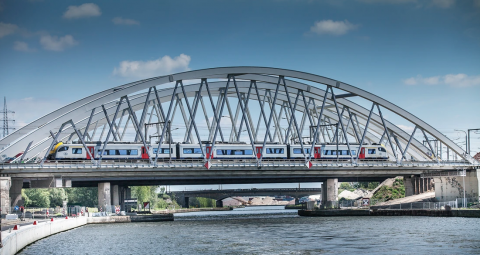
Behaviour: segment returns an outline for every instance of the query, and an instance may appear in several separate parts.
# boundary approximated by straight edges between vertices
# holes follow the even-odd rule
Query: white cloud
[[[480,0],[474,0],[474,6],[480,8]]]
[[[418,85],[416,84],[430,85],[445,84],[454,87],[468,87],[473,86],[480,85],[480,76],[469,76],[465,74],[448,74],[444,76],[434,76],[425,78],[420,75],[403,80],[404,84],[409,85]]]
[[[27,52],[31,52],[36,50],[31,48],[30,48],[26,42],[25,42],[18,41],[14,42],[14,50],[18,51]]]
[[[60,37],[47,35],[43,35],[40,39],[40,43],[43,47],[44,49],[54,51],[62,51],[67,48],[75,46],[78,42],[74,40],[73,36],[69,35],[65,35],[64,37]]]
[[[345,34],[351,30],[357,29],[356,28],[360,25],[351,24],[353,23],[348,22],[348,20],[343,21],[323,20],[321,21],[317,21],[310,29],[311,32],[321,35],[324,34],[336,35],[337,36]]]
[[[7,35],[14,33],[15,31],[18,27],[16,25],[12,24],[11,24],[0,22],[0,38],[1,38]]]
[[[113,74],[118,76],[136,78],[148,78],[162,75],[175,73],[189,70],[188,66],[192,57],[184,54],[180,54],[179,56],[173,58],[173,59],[169,56],[165,56],[161,58],[155,60],[147,61],[121,61],[119,67],[114,68]]]
[[[480,76],[469,76],[465,74],[449,74],[444,77],[444,82],[449,85],[455,87],[468,87],[473,86],[480,85]]]
[[[432,4],[437,7],[441,8],[446,9],[454,5],[455,4],[455,0],[432,0]]]
[[[126,19],[119,17],[115,17],[117,18],[112,19],[112,22],[116,25],[138,25],[141,23],[137,21],[132,19]]]
[[[86,17],[91,17],[100,16],[101,12],[99,6],[95,4],[91,3],[86,3],[79,6],[70,6],[68,7],[66,12],[63,14],[63,18],[70,19],[76,19]]]

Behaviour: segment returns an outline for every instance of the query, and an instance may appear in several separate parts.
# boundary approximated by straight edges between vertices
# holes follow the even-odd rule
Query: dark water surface
[[[176,214],[174,222],[142,223],[126,223],[89,225],[54,235],[38,241],[22,250],[19,254],[189,254],[330,254],[334,253],[353,254],[480,254],[480,219],[469,218],[413,217],[342,217],[316,218],[299,217],[296,210],[285,210],[281,207],[255,207],[217,212],[203,212]]]

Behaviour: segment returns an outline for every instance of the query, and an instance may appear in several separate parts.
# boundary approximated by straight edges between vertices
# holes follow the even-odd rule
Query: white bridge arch
[[[185,130],[183,142],[209,141],[213,143],[220,141],[242,141],[248,144],[272,142],[293,143],[314,148],[314,144],[339,141],[355,148],[365,142],[385,144],[393,162],[398,165],[412,161],[448,164],[455,154],[460,161],[452,162],[464,166],[478,166],[478,162],[436,129],[393,103],[361,89],[333,79],[297,71],[263,67],[226,67],[191,71],[147,79],[123,85],[91,95],[52,112],[17,130],[0,141],[0,157],[14,157],[20,152],[26,152],[12,162],[19,162],[28,158],[30,163],[43,165],[43,161],[54,141],[93,140],[101,133],[99,140],[104,141],[116,140],[121,142],[130,123],[136,132],[135,141],[145,143],[148,137],[145,124],[156,122],[167,122],[180,113]],[[416,126],[412,134],[403,130],[383,117],[382,112],[386,109]],[[445,161],[432,144],[433,139],[452,154]],[[160,141],[165,141],[167,126],[163,124],[156,128]],[[370,105],[366,108],[350,100],[351,97],[359,97],[369,101]],[[208,132],[199,132],[198,119],[204,117]],[[422,142],[414,138],[413,134],[422,134],[426,142]],[[230,124],[227,128],[220,119],[229,117]],[[233,99],[237,107],[233,108],[229,101]],[[305,155],[305,161],[311,160],[311,155]],[[150,161],[150,165],[156,166],[157,162]],[[335,126],[336,133],[329,126]],[[357,163],[352,157],[351,164]],[[290,135],[295,139],[289,140]]]

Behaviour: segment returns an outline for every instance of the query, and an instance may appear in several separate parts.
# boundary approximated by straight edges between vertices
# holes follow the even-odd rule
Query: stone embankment
[[[88,217],[87,219],[87,223],[90,224],[116,223],[141,222],[152,222],[169,221],[173,221],[174,219],[173,214],[169,213],[170,214],[160,214],[142,215],[120,216],[95,217]]]
[[[2,240],[3,248],[0,249],[0,255],[11,255],[15,254],[26,246],[38,240],[54,234],[82,226],[87,224],[87,217],[78,217],[80,218],[59,219],[55,219],[53,221],[38,223],[35,225],[22,226],[18,227],[17,226],[18,230],[12,230],[2,231]]]

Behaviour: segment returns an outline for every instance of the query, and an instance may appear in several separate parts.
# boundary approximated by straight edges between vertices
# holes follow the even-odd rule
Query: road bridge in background
[[[313,195],[321,195],[321,188],[276,188],[258,189],[254,188],[252,189],[232,189],[210,190],[182,191],[172,192],[175,194],[175,198],[180,205],[185,208],[188,208],[189,198],[194,197],[201,197],[215,199],[217,207],[223,207],[222,200],[231,197],[245,197],[274,196],[289,196],[295,198],[297,203],[299,198],[306,196]]]

